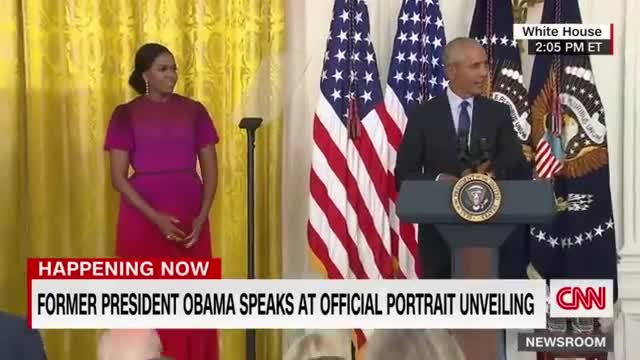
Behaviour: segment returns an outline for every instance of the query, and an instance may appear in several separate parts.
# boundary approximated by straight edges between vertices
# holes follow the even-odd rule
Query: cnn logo
[[[578,280],[568,279],[566,280],[551,280],[550,285],[549,304],[551,317],[562,317],[613,318],[613,280]]]

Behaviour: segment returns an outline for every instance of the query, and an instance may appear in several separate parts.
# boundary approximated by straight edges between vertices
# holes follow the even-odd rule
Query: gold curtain
[[[153,0],[139,1],[109,0],[93,1],[1,0],[0,45],[4,54],[0,60],[0,309],[20,313],[25,313],[25,259],[30,256],[45,257],[100,257],[113,255],[113,239],[118,196],[110,186],[107,155],[101,150],[107,123],[113,107],[135,96],[127,84],[136,49],[145,42],[160,42],[169,47],[176,56],[180,78],[176,91],[201,101],[210,110],[221,137],[218,147],[219,171],[219,188],[211,215],[213,230],[214,255],[222,258],[224,278],[246,278],[246,140],[243,131],[238,128],[236,114],[251,95],[249,89],[261,67],[267,69],[262,97],[277,103],[281,80],[281,55],[284,50],[284,0]],[[263,125],[257,135],[256,176],[257,276],[264,278],[279,278],[281,273],[280,224],[280,174],[281,122],[276,118]],[[94,359],[98,331],[43,331],[49,359]],[[221,331],[222,359],[244,359],[244,331]],[[281,359],[280,331],[258,331],[258,359]]]

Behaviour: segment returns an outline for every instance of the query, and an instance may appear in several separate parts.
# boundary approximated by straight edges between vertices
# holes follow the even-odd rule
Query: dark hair
[[[140,94],[145,94],[146,90],[146,86],[145,81],[142,75],[144,71],[150,68],[153,63],[158,56],[165,53],[171,54],[168,48],[160,44],[154,43],[147,43],[139,48],[135,57],[135,67],[129,78],[129,84],[134,90]]]

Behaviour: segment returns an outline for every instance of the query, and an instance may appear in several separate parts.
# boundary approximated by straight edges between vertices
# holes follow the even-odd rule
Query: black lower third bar
[[[613,55],[613,49],[611,40],[528,40],[528,54],[531,55]]]
[[[612,352],[614,347],[613,338],[613,334],[592,334],[556,333],[544,331],[546,332],[518,333],[518,351],[525,352],[551,352],[560,353],[564,352],[579,353]]]

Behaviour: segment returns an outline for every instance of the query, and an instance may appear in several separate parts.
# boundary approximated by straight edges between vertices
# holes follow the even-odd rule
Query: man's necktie
[[[469,114],[466,108],[470,105],[467,101],[463,101],[461,104],[460,115],[459,113],[458,134],[460,136],[464,136],[464,138],[467,138],[469,133],[470,127],[470,119]]]
[[[457,136],[458,156],[460,161],[467,166],[469,159],[469,148],[468,144],[470,125],[470,120],[467,108],[469,104],[466,100],[461,103],[461,107],[458,122]]]

